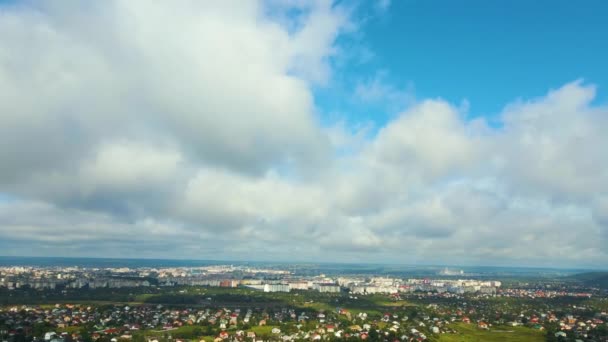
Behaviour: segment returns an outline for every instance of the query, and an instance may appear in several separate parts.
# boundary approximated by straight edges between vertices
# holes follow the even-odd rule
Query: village
[[[347,293],[326,293],[317,295],[316,302],[307,298],[292,305],[278,301],[272,302],[232,303],[226,299],[232,289],[225,289],[211,296],[206,304],[86,304],[13,305],[0,309],[0,341],[13,342],[43,340],[51,342],[102,342],[131,341],[135,342],[198,341],[297,341],[334,340],[441,341],[442,336],[464,334],[468,328],[477,332],[494,331],[504,334],[513,334],[557,341],[576,338],[586,341],[605,341],[608,337],[608,312],[596,308],[607,305],[605,300],[588,305],[581,298],[571,302],[538,302],[547,299],[536,298],[534,303],[526,301],[501,301],[485,294],[447,297],[443,294],[421,292],[406,294],[357,296]],[[183,294],[189,292],[200,293],[197,288],[185,288],[176,293]],[[306,292],[301,291],[288,296],[306,297]],[[213,298],[223,298],[223,302],[214,302]],[[276,293],[264,293],[271,299]]]

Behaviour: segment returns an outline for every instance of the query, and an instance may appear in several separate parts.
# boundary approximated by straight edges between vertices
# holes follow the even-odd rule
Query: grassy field
[[[201,330],[201,327],[196,325],[185,325],[174,329],[166,330],[159,330],[154,332],[169,332],[175,334],[175,333],[179,333],[192,334],[197,329]]]
[[[443,342],[490,342],[494,341],[499,342],[540,342],[545,340],[545,334],[544,332],[522,327],[493,327],[489,330],[484,330],[478,329],[476,325],[459,324],[451,326],[451,327],[459,332],[459,334],[444,334],[439,337],[434,339],[434,341]]]
[[[381,316],[383,312],[381,310],[377,309],[363,309],[357,308],[345,307],[346,311],[347,310],[354,316],[358,315],[360,313],[366,313],[373,316],[379,317]]]
[[[140,294],[136,296],[136,301],[143,303],[144,302],[148,299],[154,296],[153,294]]]
[[[60,299],[57,300],[53,300],[52,303],[34,304],[21,304],[0,305],[0,308],[9,308],[17,306],[26,305],[34,306],[50,310],[56,308],[56,304],[63,305],[72,304],[70,305],[86,306],[118,305],[127,305],[132,306],[145,304],[143,302],[137,301],[121,301],[99,300],[78,300]]]
[[[335,306],[332,306],[326,303],[318,302],[314,302],[312,303],[304,303],[296,305],[296,306],[300,308],[305,308],[320,311],[331,311],[335,310]]]
[[[276,327],[277,326],[254,326],[247,330],[257,333],[255,334],[258,335],[269,335],[272,333],[272,329]]]
[[[379,306],[390,307],[396,307],[413,306],[417,306],[407,301],[402,300],[396,301],[389,301],[383,300],[385,301],[378,301],[374,302]]]
[[[71,334],[72,333],[76,332],[80,332],[81,328],[80,326],[69,326],[62,328],[60,328],[56,329],[60,332],[66,332]]]

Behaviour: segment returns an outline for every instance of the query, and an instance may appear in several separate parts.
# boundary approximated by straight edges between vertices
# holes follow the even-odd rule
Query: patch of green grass
[[[143,303],[144,302],[149,298],[153,297],[154,295],[155,294],[151,294],[147,293],[148,294],[140,294],[135,296],[136,301],[139,302]]]
[[[417,306],[407,301],[402,300],[396,301],[388,301],[384,300],[386,301],[378,301],[374,302],[379,306],[390,307],[396,307],[413,306]]]
[[[545,340],[545,332],[523,327],[492,327],[488,330],[479,329],[475,324],[457,324],[449,326],[458,332],[458,334],[443,334],[433,340],[440,342],[518,342],[540,342]]]
[[[263,336],[272,334],[272,329],[278,326],[267,325],[269,326],[264,325],[266,326],[255,326],[249,329],[249,330],[254,332],[257,334],[255,335],[259,335]]]
[[[201,327],[196,325],[186,325],[182,326],[172,330],[169,331],[172,333],[181,333],[190,334],[194,332],[196,330],[201,330]]]
[[[51,310],[55,308],[55,304],[41,304],[37,305],[34,305],[41,308],[42,309],[47,310]]]
[[[193,325],[186,325],[178,328],[163,330],[156,330],[152,329],[148,330],[139,330],[136,334],[141,335],[146,339],[152,337],[161,338],[168,335],[172,336],[174,340],[178,339],[182,340],[186,340],[194,342],[202,340],[209,341],[213,341],[216,336],[213,336],[214,333],[210,331],[205,326]]]
[[[67,327],[57,329],[60,332],[66,332],[72,334],[70,333],[78,332],[82,329],[81,328],[80,326],[65,326]]]
[[[332,306],[326,303],[318,302],[314,302],[312,303],[304,303],[297,305],[298,307],[303,308],[311,309],[319,311],[331,311],[335,310],[335,306]]]
[[[350,312],[352,317],[356,317],[359,313],[365,313],[369,315],[369,316],[373,316],[377,317],[381,316],[382,312],[380,310],[372,309],[368,309],[354,308],[346,307],[345,309],[349,311]]]

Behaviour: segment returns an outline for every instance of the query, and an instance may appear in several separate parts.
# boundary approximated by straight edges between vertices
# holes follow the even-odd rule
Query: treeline
[[[42,290],[25,287],[11,290],[0,287],[0,305],[32,304],[32,305],[53,303],[71,301],[81,301],[79,302],[94,301],[131,302],[136,300],[138,295],[142,294],[159,293],[155,290],[150,288],[134,288],[112,289],[108,288],[88,289],[53,289],[55,290],[46,289]]]

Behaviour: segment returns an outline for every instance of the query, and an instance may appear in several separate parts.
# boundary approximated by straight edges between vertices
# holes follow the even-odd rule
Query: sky
[[[74,1],[0,1],[0,255],[291,261],[605,268],[608,257],[608,58],[606,1],[491,1],[381,0],[373,1],[287,0],[157,1],[138,0]]]

